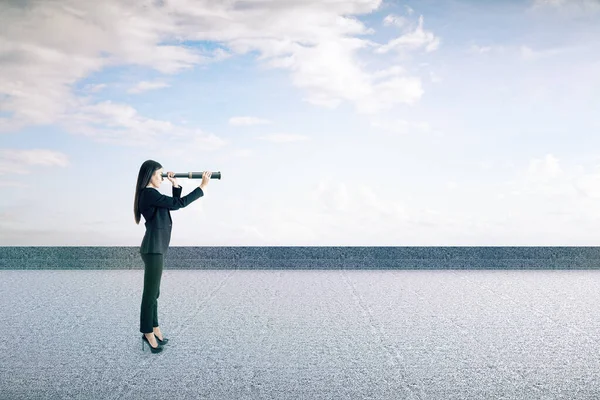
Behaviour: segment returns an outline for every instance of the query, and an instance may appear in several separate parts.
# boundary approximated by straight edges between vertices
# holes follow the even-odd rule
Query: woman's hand
[[[174,187],[179,187],[177,180],[177,178],[173,177],[174,173],[174,172],[169,171],[168,173],[167,171],[167,179],[171,182]]]
[[[204,189],[208,184],[209,183],[212,172],[210,171],[204,171],[202,175],[202,181],[199,187],[204,190]]]

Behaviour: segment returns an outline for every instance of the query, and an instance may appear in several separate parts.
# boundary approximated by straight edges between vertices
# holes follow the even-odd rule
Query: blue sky
[[[73,0],[4,2],[0,11],[0,77],[0,245],[93,246],[137,246],[145,229],[133,221],[133,195],[139,166],[147,159],[159,160],[166,171],[220,170],[224,179],[210,182],[205,197],[174,213],[172,246],[268,246],[286,245],[343,246],[597,245],[600,219],[600,94],[600,1],[576,0],[405,2],[368,0],[344,1],[172,1],[139,3],[111,0],[92,5]],[[179,179],[185,195],[201,182]],[[160,190],[170,196],[170,184],[166,180]]]

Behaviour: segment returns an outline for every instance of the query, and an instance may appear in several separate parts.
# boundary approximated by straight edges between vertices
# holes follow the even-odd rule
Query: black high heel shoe
[[[161,340],[157,337],[155,336],[156,339],[158,344],[160,345],[164,345],[168,343],[169,339],[163,337],[163,340]]]
[[[145,335],[142,335],[142,342],[143,352],[145,349],[144,342],[147,343],[150,348],[152,353],[160,353],[163,349],[159,344],[155,349],[150,343]]]

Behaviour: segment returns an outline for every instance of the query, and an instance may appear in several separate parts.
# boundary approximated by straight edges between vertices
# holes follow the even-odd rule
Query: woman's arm
[[[181,197],[182,187],[180,186],[172,186],[172,193],[174,198],[179,198]]]
[[[176,210],[185,207],[191,203],[204,195],[203,190],[199,187],[183,197],[172,197],[161,194],[159,191],[153,188],[148,188],[142,192],[140,200],[140,209],[142,210],[149,206],[167,208],[171,210]]]

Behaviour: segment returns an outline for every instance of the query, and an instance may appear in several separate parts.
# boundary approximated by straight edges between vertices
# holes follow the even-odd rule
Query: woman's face
[[[161,176],[162,172],[162,168],[159,168],[159,169],[155,171],[150,180],[149,186],[151,186],[158,189],[163,181],[165,179]]]

